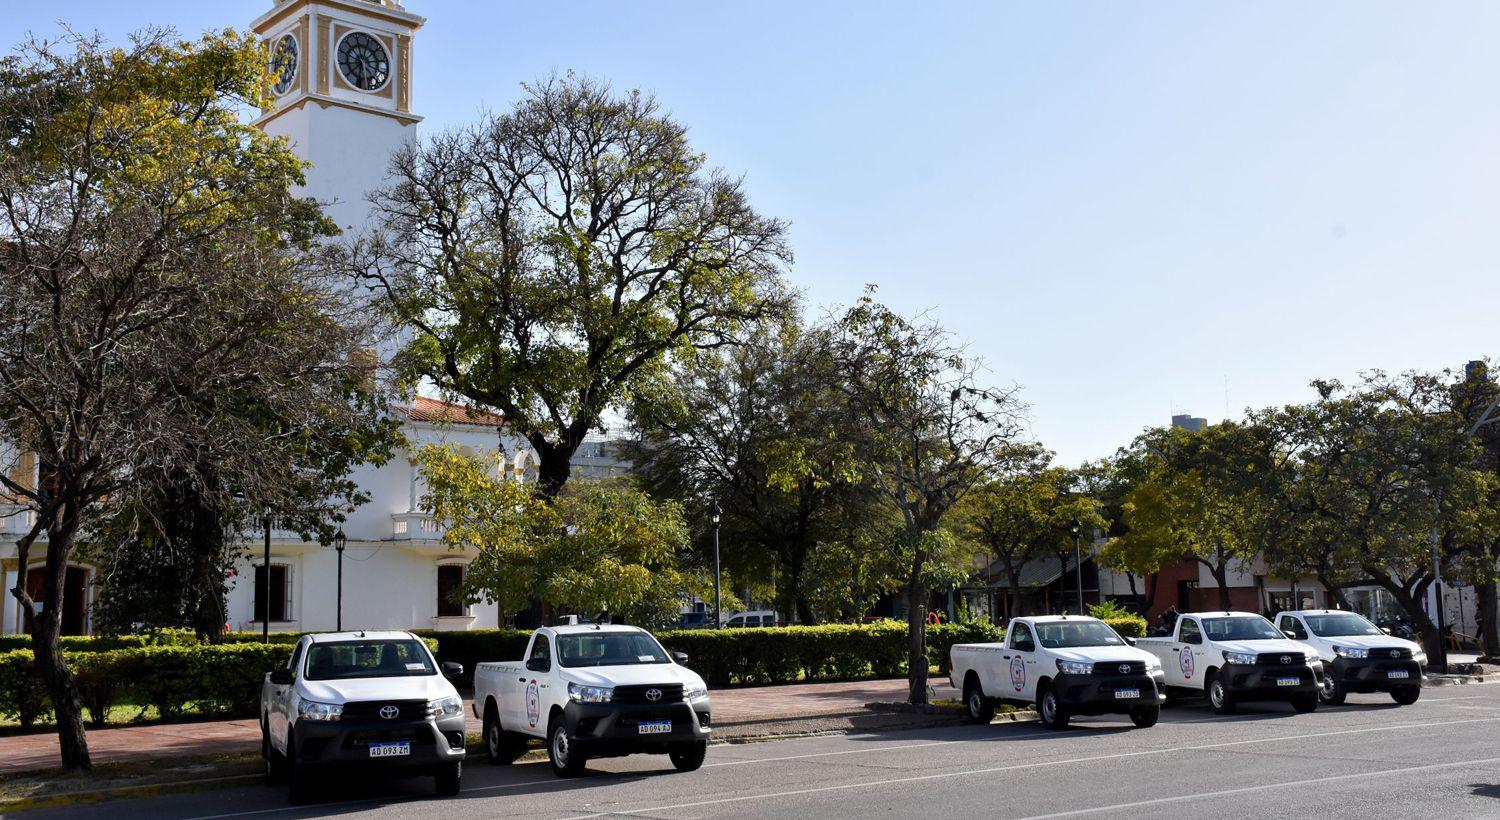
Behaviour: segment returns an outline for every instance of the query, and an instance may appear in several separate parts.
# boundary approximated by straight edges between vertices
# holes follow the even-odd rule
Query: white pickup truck
[[[1388,692],[1397,704],[1410,705],[1419,699],[1427,661],[1427,657],[1419,644],[1389,635],[1369,621],[1355,613],[1335,610],[1299,610],[1280,613],[1277,617],[1280,629],[1317,650],[1323,661],[1324,671],[1320,693],[1321,702],[1331,705],[1343,704],[1348,693]]]
[[[1164,666],[1167,686],[1174,691],[1194,693],[1205,692],[1214,711],[1223,715],[1234,711],[1238,702],[1256,700],[1288,700],[1297,712],[1312,712],[1317,708],[1322,665],[1317,652],[1308,645],[1292,640],[1259,614],[1238,612],[1180,614],[1172,637],[1134,639],[1134,645],[1154,654]]]
[[[524,751],[528,737],[545,738],[553,772],[565,778],[583,773],[588,758],[645,753],[667,753],[678,771],[693,771],[702,765],[708,744],[711,711],[707,688],[701,677],[682,665],[688,658],[680,653],[668,654],[651,634],[637,627],[597,624],[544,627],[534,631],[523,661],[478,664],[475,671],[474,713],[483,720],[483,734],[491,763],[509,764]]]
[[[304,802],[325,771],[336,769],[371,769],[383,777],[434,775],[437,793],[450,796],[459,793],[465,750],[465,722],[461,698],[449,679],[463,674],[460,664],[446,663],[439,667],[425,643],[408,632],[346,632],[304,635],[295,646],[287,666],[267,674],[261,696],[262,752],[268,784],[287,781],[292,803]]]
[[[1007,628],[1006,640],[1000,643],[956,644],[950,649],[951,683],[962,690],[969,718],[977,723],[990,723],[997,702],[1035,704],[1043,725],[1053,728],[1066,728],[1072,715],[1128,714],[1136,726],[1146,728],[1156,724],[1166,692],[1161,665],[1152,654],[1133,648],[1102,620],[1084,616],[1044,616],[1014,618]]]

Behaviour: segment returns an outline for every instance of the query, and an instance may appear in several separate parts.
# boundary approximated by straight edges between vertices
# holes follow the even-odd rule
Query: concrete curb
[[[1469,675],[1429,674],[1425,677],[1424,685],[1429,686],[1474,685],[1490,683],[1484,675]]]
[[[169,794],[186,793],[210,790],[227,786],[248,785],[261,781],[263,774],[251,773],[187,780],[180,780],[161,783],[131,785],[91,791],[71,792],[6,800],[0,800],[0,813],[4,813],[96,803],[119,799],[150,797]]]

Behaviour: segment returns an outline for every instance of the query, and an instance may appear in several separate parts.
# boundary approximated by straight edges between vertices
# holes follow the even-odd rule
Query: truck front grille
[[[392,700],[388,701],[373,701],[351,702],[344,705],[342,719],[411,720],[425,719],[427,703],[421,700]],[[395,715],[381,712],[388,706],[397,710]]]
[[[1306,654],[1300,651],[1294,652],[1284,652],[1262,653],[1257,656],[1257,665],[1264,666],[1289,666],[1304,665]]]
[[[1093,674],[1110,676],[1127,675],[1143,675],[1146,671],[1145,661],[1117,661],[1115,662],[1096,662],[1093,667]]]
[[[683,699],[683,686],[679,684],[648,684],[646,685],[628,685],[615,687],[612,696],[612,701],[616,703],[654,704],[669,704]],[[655,690],[659,695],[654,699],[650,698],[647,694]]]

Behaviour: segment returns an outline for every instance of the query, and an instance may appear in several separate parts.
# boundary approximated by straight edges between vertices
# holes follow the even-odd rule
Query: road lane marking
[[[1418,723],[1412,723],[1267,738],[1192,745],[1001,766],[872,781],[864,781],[771,793],[764,793],[673,804],[567,816],[566,820],[590,820],[609,816],[689,809],[740,802],[799,796],[881,786],[938,780],[1117,759],[1167,754],[1186,751],[1198,751],[1237,746],[1406,729],[1432,728],[1455,725],[1500,722],[1500,717]]]
[[[1044,820],[1134,809],[1177,802],[1221,797],[1279,788],[1289,788],[1385,775],[1411,773],[1475,766],[1500,762],[1500,757],[1460,761],[1447,763],[1391,768],[1373,771],[1251,786],[1205,793],[1182,795],[1081,809],[1026,817],[1020,820]]]

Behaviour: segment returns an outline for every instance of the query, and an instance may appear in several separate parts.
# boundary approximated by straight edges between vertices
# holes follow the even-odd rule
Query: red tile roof
[[[501,414],[487,411],[483,411],[461,405],[420,396],[417,396],[411,405],[399,408],[409,419],[415,422],[459,424],[493,427],[503,426],[505,422]]]

